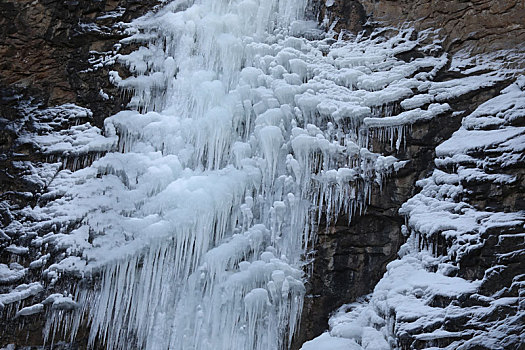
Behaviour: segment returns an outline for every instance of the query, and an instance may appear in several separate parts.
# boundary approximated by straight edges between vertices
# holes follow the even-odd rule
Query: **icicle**
[[[50,210],[61,213],[73,212],[71,222],[86,229],[55,237],[57,247],[69,247],[68,256],[48,273],[62,271],[92,276],[97,290],[74,293],[82,307],[69,315],[58,313],[51,315],[47,338],[51,340],[64,329],[74,337],[82,319],[90,322],[89,347],[103,346],[117,350],[133,347],[147,349],[281,349],[289,347],[300,318],[304,294],[303,258],[313,249],[317,228],[324,219],[327,227],[345,213],[349,218],[366,210],[375,183],[381,186],[397,163],[395,157],[382,157],[369,149],[378,138],[400,148],[404,127],[369,128],[366,120],[370,115],[395,113],[394,102],[407,93],[405,88],[382,88],[400,79],[400,74],[363,73],[376,68],[402,65],[387,54],[393,42],[365,44],[359,42],[337,43],[326,56],[318,49],[325,41],[310,42],[296,33],[301,27],[313,29],[316,23],[300,23],[307,1],[276,0],[202,1],[191,3],[175,1],[131,24],[134,34],[122,43],[137,42],[143,46],[128,55],[118,55],[118,61],[128,66],[133,76],[123,79],[113,72],[110,79],[133,97],[129,109],[105,120],[105,133],[112,148],[95,147],[77,159],[64,157],[64,164],[74,169],[93,162],[89,167],[53,183],[52,190],[63,198],[60,205],[52,202]],[[59,225],[53,231],[60,234],[67,229]],[[405,71],[407,80],[412,74],[409,66]]]

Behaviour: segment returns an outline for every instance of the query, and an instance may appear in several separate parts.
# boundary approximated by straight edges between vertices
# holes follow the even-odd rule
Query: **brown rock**
[[[405,25],[409,23],[419,30],[430,29],[439,29],[441,35],[445,38],[444,47],[448,52],[454,52],[465,49],[475,54],[480,53],[490,53],[496,50],[511,49],[522,46],[525,41],[525,2],[516,0],[504,0],[500,1],[482,0],[465,1],[449,0],[407,0],[389,1],[361,0],[360,2],[371,19],[385,24],[397,26]]]

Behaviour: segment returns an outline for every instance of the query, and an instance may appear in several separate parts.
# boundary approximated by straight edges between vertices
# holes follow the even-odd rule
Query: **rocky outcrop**
[[[452,53],[462,50],[475,54],[483,53],[492,54],[499,50],[507,50],[522,46],[525,41],[525,23],[521,19],[525,17],[525,4],[519,0],[506,0],[502,1],[480,0],[467,1],[447,0],[443,1],[429,0],[357,0],[353,1],[339,0],[316,0],[315,4],[319,14],[318,18],[327,28],[331,27],[337,30],[347,30],[355,33],[372,25],[400,27],[412,27],[420,31],[431,29],[438,32],[443,41],[445,51]],[[519,56],[512,57],[508,56],[505,63],[510,66],[523,65],[522,60]]]
[[[419,191],[415,184],[430,173],[434,167],[435,147],[452,135],[461,126],[461,117],[498,93],[507,83],[503,81],[489,88],[469,91],[463,95],[447,101],[451,106],[453,111],[462,111],[458,113],[451,113],[429,121],[419,122],[411,126],[410,131],[406,135],[405,146],[399,151],[383,146],[381,142],[375,143],[375,149],[395,156],[400,159],[409,160],[409,164],[386,181],[382,188],[378,185],[372,190],[371,203],[365,213],[354,218],[349,225],[342,219],[333,227],[319,232],[319,238],[315,251],[312,276],[309,283],[309,295],[305,302],[301,335],[307,340],[319,335],[327,329],[329,316],[341,305],[350,303],[371,292],[385,273],[387,264],[396,258],[400,247],[406,241],[401,229],[406,218],[398,212],[401,206]],[[447,81],[451,73],[444,70],[436,78],[436,83]]]
[[[109,70],[120,70],[112,57],[120,49],[119,40],[126,37],[126,23],[152,9],[158,1],[111,0],[95,1],[7,1],[0,3],[0,118],[0,265],[1,270],[0,294],[10,292],[14,285],[26,285],[20,289],[22,304],[42,295],[40,288],[34,281],[41,279],[41,266],[52,261],[52,256],[39,256],[39,248],[26,250],[17,248],[29,245],[28,238],[11,231],[12,240],[3,230],[15,221],[32,220],[24,217],[23,208],[43,202],[42,196],[50,182],[62,169],[77,169],[89,164],[97,157],[97,153],[82,151],[80,146],[89,138],[100,136],[104,119],[124,107],[130,99],[121,94],[109,79]],[[22,345],[41,345],[45,318],[37,309],[24,311],[35,314],[18,317],[11,304],[1,299],[0,306],[1,346],[11,343]],[[70,140],[56,149],[57,138]],[[15,280],[3,280],[3,276],[20,276]],[[59,285],[47,290],[61,292]],[[41,265],[29,263],[36,260],[40,261]]]
[[[354,33],[360,32],[364,29],[367,18],[367,14],[361,2],[357,0],[343,1],[326,0],[328,1],[313,1],[313,10],[317,15],[317,19],[328,29],[332,29],[338,31],[348,31]]]
[[[523,197],[501,189],[508,188],[523,193],[523,138],[525,134],[523,115],[525,88],[523,77],[519,79],[464,118],[461,127],[451,137],[436,148],[435,168],[429,176],[416,184],[422,190],[403,204],[400,213],[408,219],[402,229],[408,239],[399,252],[399,258],[387,266],[387,272],[377,285],[369,299],[341,308],[330,321],[331,332],[305,345],[304,349],[329,349],[328,345],[334,339],[357,349],[497,349],[523,349],[524,339],[523,279],[524,249],[523,236],[525,220]],[[499,198],[492,206],[478,203],[477,185],[483,187],[484,196]]]
[[[129,0],[77,1],[29,0],[19,1],[7,0],[0,3],[0,54],[2,58],[0,65],[0,82],[3,87],[3,96],[24,93],[34,99],[39,99],[46,105],[52,106],[67,103],[75,103],[89,108],[94,112],[97,125],[101,125],[104,118],[119,110],[126,102],[109,81],[108,72],[111,68],[110,56],[120,47],[116,46],[119,40],[125,37],[125,23],[153,8],[157,0],[141,1]]]
[[[18,136],[36,131],[31,112],[50,106],[73,103],[86,107],[93,112],[90,118],[91,124],[101,127],[105,118],[117,112],[127,104],[129,98],[119,92],[109,80],[109,70],[122,69],[114,64],[113,54],[120,48],[118,41],[125,36],[126,23],[151,9],[158,1],[154,0],[148,1],[121,0],[116,1],[3,1],[0,5],[0,95],[1,100],[0,107],[0,192],[11,197],[16,193],[35,193],[40,189],[22,178],[30,171],[25,167],[20,167],[21,162],[46,162],[31,139],[22,139]],[[23,196],[22,203],[28,199]]]
[[[415,311],[408,320],[395,311],[394,332],[402,349],[431,347],[473,349],[523,349],[524,312],[522,303],[524,280],[524,239],[525,210],[523,195],[525,186],[524,169],[523,140],[525,133],[524,121],[525,81],[520,78],[494,98],[486,102],[463,120],[461,128],[449,139],[436,148],[436,168],[430,177],[420,182],[421,192],[404,204],[400,212],[408,218],[407,227],[413,238],[420,242],[420,250],[428,252],[435,260],[424,268],[428,271],[437,271],[446,276],[459,277],[477,286],[474,291],[465,291],[459,288],[452,294],[437,290],[428,290],[426,304],[431,307],[423,317],[428,318],[434,313],[434,320],[430,323]],[[407,293],[408,297],[414,294],[413,290]]]
[[[444,47],[447,52],[453,53],[459,50],[466,50],[474,54],[483,53],[492,53],[498,50],[506,50],[521,46],[525,40],[525,24],[522,19],[525,15],[525,2],[518,0],[506,0],[502,1],[480,0],[463,1],[449,0],[442,1],[430,0],[386,0],[382,1],[368,0],[362,0],[361,3],[372,20],[395,26],[410,25],[419,30],[431,29],[438,30],[444,41]],[[513,57],[506,57],[506,62],[512,65]]]
[[[435,147],[448,138],[460,127],[462,117],[467,115],[482,103],[498,95],[499,91],[508,84],[510,80],[493,87],[467,91],[460,97],[447,101],[454,112],[446,117],[414,124],[407,136],[405,149],[393,153],[397,158],[410,160],[410,170],[393,175],[381,192],[378,187],[372,194],[372,204],[364,215],[356,219],[347,227],[344,222],[338,227],[320,232],[310,287],[310,294],[303,318],[303,336],[308,339],[323,332],[322,325],[327,329],[329,315],[340,305],[351,302],[371,292],[385,271],[387,263],[396,257],[399,246],[406,239],[400,232],[406,217],[398,212],[402,204],[419,192],[416,181],[425,178],[434,171]],[[464,78],[470,79],[484,70],[514,68],[517,75],[524,66],[523,43],[524,23],[516,19],[523,17],[523,4],[516,1],[499,2],[475,1],[471,2],[399,1],[365,1],[359,1],[366,11],[368,23],[355,19],[348,29],[363,28],[374,24],[412,27],[422,30],[440,28],[443,52],[447,52],[452,59],[434,79],[443,82]],[[518,259],[520,249],[503,248],[499,244],[505,240],[521,239],[513,234],[516,228],[506,227],[496,233],[484,237],[481,244],[462,257],[458,264],[458,275],[469,280],[482,279],[485,273],[500,263],[502,254]],[[488,176],[484,181],[475,177],[463,184],[469,203],[481,210],[513,212],[522,210],[523,197],[520,180],[504,186],[493,183]],[[428,329],[414,327],[411,333],[398,332],[395,336],[400,338],[398,345],[404,348],[419,348],[445,345],[430,337],[426,343],[421,340]],[[484,281],[483,285],[491,284],[494,292],[502,288],[515,289],[518,282],[510,280],[523,273],[514,262],[505,267],[506,274]],[[339,20],[346,18],[347,12],[340,12],[345,1],[325,1],[327,8],[318,19],[332,26]],[[521,180],[522,170],[515,165],[505,169],[498,165],[488,172],[501,172]],[[435,248],[437,256],[447,255],[447,238],[436,236]],[[476,57],[469,66],[457,69],[454,57]],[[412,60],[420,55],[417,49],[397,56],[405,60]],[[480,59],[502,63],[493,67],[485,66]],[[383,241],[383,252],[372,244],[376,241]],[[496,50],[510,50],[504,60]],[[464,330],[466,326],[459,321],[455,326]],[[480,152],[476,157],[493,156]],[[413,324],[422,324],[422,320],[416,319]],[[510,312],[516,313],[517,303]],[[402,329],[400,320],[395,327]],[[332,326],[339,321],[335,316]],[[352,318],[352,314],[340,318]],[[515,290],[512,297],[518,297]],[[465,296],[457,296],[462,301]]]

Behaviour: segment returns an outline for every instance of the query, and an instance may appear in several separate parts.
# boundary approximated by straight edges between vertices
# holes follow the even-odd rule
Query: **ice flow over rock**
[[[60,298],[20,312],[20,316],[53,305],[46,328],[48,343],[63,332],[73,340],[82,322],[89,320],[89,346],[103,342],[108,349],[142,348],[147,349],[276,349],[288,347],[298,324],[305,290],[303,283],[305,255],[311,250],[317,224],[333,222],[341,211],[351,216],[365,209],[372,184],[385,182],[387,174],[404,166],[396,158],[373,153],[368,147],[369,137],[377,137],[401,148],[405,125],[449,111],[439,94],[450,94],[455,85],[435,86],[427,81],[447,62],[446,57],[429,56],[406,62],[395,57],[415,46],[410,30],[393,36],[339,41],[317,30],[315,24],[303,20],[307,0],[181,1],[174,1],[134,22],[129,28],[130,36],[123,43],[136,43],[141,48],[115,58],[130,69],[132,77],[124,78],[112,71],[111,81],[134,96],[129,109],[106,120],[104,137],[93,131],[93,141],[85,143],[87,131],[74,129],[73,135],[54,135],[69,142],[53,142],[52,152],[93,149],[102,156],[89,167],[76,171],[62,170],[50,182],[41,204],[27,210],[34,221],[17,225],[18,232],[49,232],[34,238],[31,246],[61,251],[58,261],[43,270],[50,286],[66,275],[80,276],[84,281]],[[424,101],[414,100],[405,105],[406,114],[393,115],[396,103],[412,95],[415,89],[428,95]],[[497,80],[499,76],[486,74],[483,85]]]

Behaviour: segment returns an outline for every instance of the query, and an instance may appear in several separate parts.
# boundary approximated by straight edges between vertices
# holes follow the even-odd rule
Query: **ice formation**
[[[137,43],[138,50],[111,58],[130,68],[130,78],[111,71],[111,81],[133,97],[128,109],[106,120],[104,132],[90,124],[91,112],[71,104],[33,113],[41,129],[31,137],[53,164],[30,167],[29,179],[47,189],[34,207],[22,209],[29,221],[13,221],[0,238],[4,240],[28,239],[40,255],[28,267],[0,265],[0,280],[16,283],[29,269],[41,269],[49,288],[60,284],[61,277],[81,279],[73,289],[50,295],[43,301],[19,308],[16,318],[45,311],[48,316],[46,342],[65,336],[73,340],[84,319],[90,323],[89,346],[104,342],[108,349],[182,349],[287,349],[299,323],[304,293],[304,257],[312,248],[317,225],[334,222],[341,213],[351,216],[365,210],[373,183],[383,184],[388,174],[405,166],[403,161],[373,152],[370,140],[379,139],[400,150],[406,130],[414,123],[450,112],[446,99],[461,95],[460,81],[432,82],[434,75],[449,62],[446,57],[429,55],[406,62],[395,56],[413,49],[419,39],[414,39],[411,30],[344,41],[336,39],[302,18],[309,3],[305,0],[207,0],[197,1],[175,0],[132,23],[122,44]],[[41,293],[43,286],[36,282],[0,295],[0,307]],[[468,89],[491,86],[505,77],[491,72],[472,78]],[[383,345],[372,329],[365,329],[366,337],[374,350]],[[25,254],[24,248],[12,244],[12,254]],[[353,340],[344,339],[336,345],[353,347]],[[67,130],[55,131],[53,125],[68,125]],[[423,50],[431,53],[432,44]]]
[[[369,296],[358,302],[343,306],[330,320],[330,331],[303,345],[302,350],[318,350],[342,348],[361,350],[372,350],[397,348],[458,349],[486,348],[491,349],[517,349],[524,343],[523,326],[524,274],[506,276],[511,266],[523,263],[525,212],[507,210],[507,202],[480,208],[470,203],[476,198],[475,184],[501,189],[519,182],[516,176],[509,174],[509,169],[523,167],[525,126],[522,125],[525,105],[525,78],[519,77],[497,96],[484,103],[463,119],[461,127],[451,137],[436,148],[435,169],[430,176],[416,183],[422,190],[402,206],[400,213],[406,216],[406,224],[403,228],[408,240],[399,251],[399,258],[388,265],[386,273]],[[494,260],[480,277],[456,276],[466,256],[495,254]],[[487,197],[485,186],[481,196]]]
[[[89,124],[90,112],[67,105],[48,110],[41,117],[56,125],[71,124],[65,131],[43,130],[33,141],[53,160],[61,161],[66,167],[44,185],[47,190],[36,207],[24,209],[35,221],[13,224],[5,230],[9,240],[19,232],[48,232],[32,238],[32,245],[46,251],[51,247],[62,254],[49,265],[46,253],[30,264],[35,269],[41,268],[51,287],[67,276],[76,276],[84,280],[73,289],[18,310],[17,318],[48,310],[47,343],[61,335],[74,338],[82,320],[88,318],[91,330],[88,344],[105,343],[109,349],[124,349],[131,343],[138,348],[161,349],[275,349],[288,347],[299,322],[305,290],[302,258],[312,246],[315,228],[324,212],[329,223],[344,209],[350,215],[365,208],[370,185],[402,165],[395,159],[370,152],[356,130],[375,104],[386,104],[398,98],[403,89],[394,88],[383,95],[377,91],[377,79],[367,79],[369,74],[382,75],[365,65],[367,58],[344,61],[343,56],[365,55],[367,45],[348,46],[341,42],[327,58],[323,53],[332,40],[303,18],[307,1],[208,1],[195,2],[175,1],[131,24],[125,43],[139,43],[141,48],[127,55],[117,55],[116,60],[129,67],[132,77],[124,78],[112,71],[111,80],[133,96],[129,109],[106,120],[104,134]],[[377,49],[376,59],[396,71],[383,77],[383,84],[415,71],[392,58],[388,48],[405,40],[401,35]],[[1,266],[6,279],[17,280],[25,272]],[[33,290],[21,288],[3,297],[5,303]],[[416,63],[423,66],[435,65],[434,58]],[[354,97],[349,96],[357,85],[362,90]],[[17,246],[12,247],[13,252],[23,254]]]

